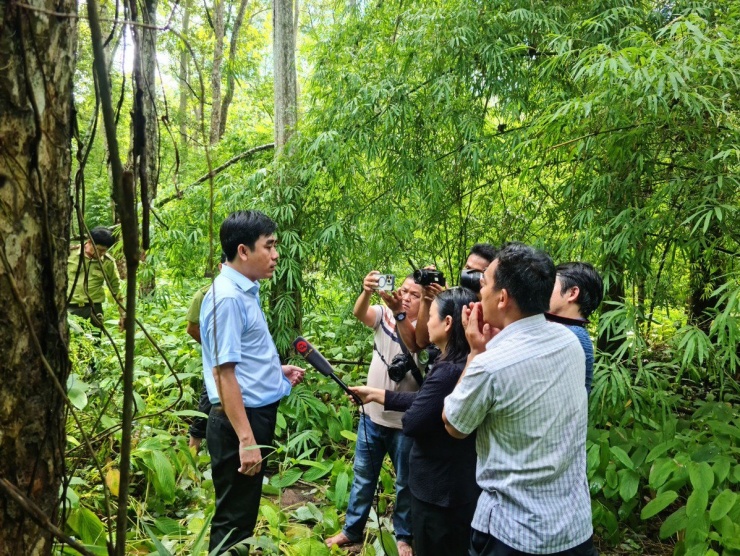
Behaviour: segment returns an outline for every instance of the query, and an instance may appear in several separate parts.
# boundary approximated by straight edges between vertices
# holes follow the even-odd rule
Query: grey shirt
[[[583,385],[586,358],[577,338],[563,326],[545,321],[544,314],[518,320],[506,327],[487,344],[487,350],[471,362],[465,376],[445,401],[445,413],[451,425],[461,432],[469,434],[477,430],[477,481],[482,490],[472,524],[475,529],[490,534],[519,551],[537,554],[548,554],[563,551],[585,542],[592,536],[591,505],[586,472],[587,395]]]

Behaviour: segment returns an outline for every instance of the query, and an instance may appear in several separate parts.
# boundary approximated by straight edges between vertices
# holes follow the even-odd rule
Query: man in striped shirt
[[[472,524],[471,556],[516,556],[534,554],[554,554],[572,556],[596,556],[592,541],[591,505],[586,473],[587,394],[583,386],[585,356],[577,338],[565,327],[544,320],[555,281],[555,267],[549,255],[519,243],[505,245],[481,278],[481,301],[464,311],[463,320],[471,350],[467,366],[455,390],[446,398],[443,416],[448,433],[461,439],[477,430],[477,481],[482,490]]]

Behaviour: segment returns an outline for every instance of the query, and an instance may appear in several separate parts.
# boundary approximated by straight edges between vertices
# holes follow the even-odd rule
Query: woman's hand
[[[385,398],[385,390],[364,386],[349,387],[349,389],[362,400],[363,404],[374,402],[384,404]]]

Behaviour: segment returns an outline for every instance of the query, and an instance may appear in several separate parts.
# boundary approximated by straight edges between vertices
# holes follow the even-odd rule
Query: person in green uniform
[[[68,284],[67,297],[69,301],[68,312],[89,321],[97,328],[103,328],[103,312],[102,305],[105,299],[105,293],[104,286],[107,286],[115,299],[122,303],[121,288],[121,281],[113,257],[106,252],[115,243],[115,239],[110,231],[106,227],[94,227],[90,232],[90,238],[83,244],[72,247],[68,259]],[[123,330],[124,320],[124,312],[119,304],[119,327]]]
[[[204,297],[210,288],[211,283],[196,291],[186,315],[187,325],[186,332],[199,344],[201,344],[200,326],[199,321],[200,312]],[[200,450],[201,441],[206,437],[207,418],[196,417],[191,424],[189,430],[189,447],[194,448],[196,452]],[[210,403],[206,388],[204,383],[198,405],[198,411],[209,415],[212,404]],[[222,252],[220,262],[218,266],[219,273],[226,260],[226,254]]]

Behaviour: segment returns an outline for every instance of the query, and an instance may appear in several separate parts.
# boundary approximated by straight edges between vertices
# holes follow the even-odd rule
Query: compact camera
[[[461,272],[460,281],[460,286],[471,290],[476,293],[479,293],[481,288],[480,280],[483,273],[478,270],[469,269],[465,269]]]
[[[391,274],[382,274],[378,276],[378,285],[376,290],[383,291],[393,291],[395,283],[395,276]]]
[[[446,286],[445,277],[441,271],[429,269],[419,269],[414,271],[413,278],[416,283],[422,286],[427,286],[434,283],[438,284],[441,286]]]

